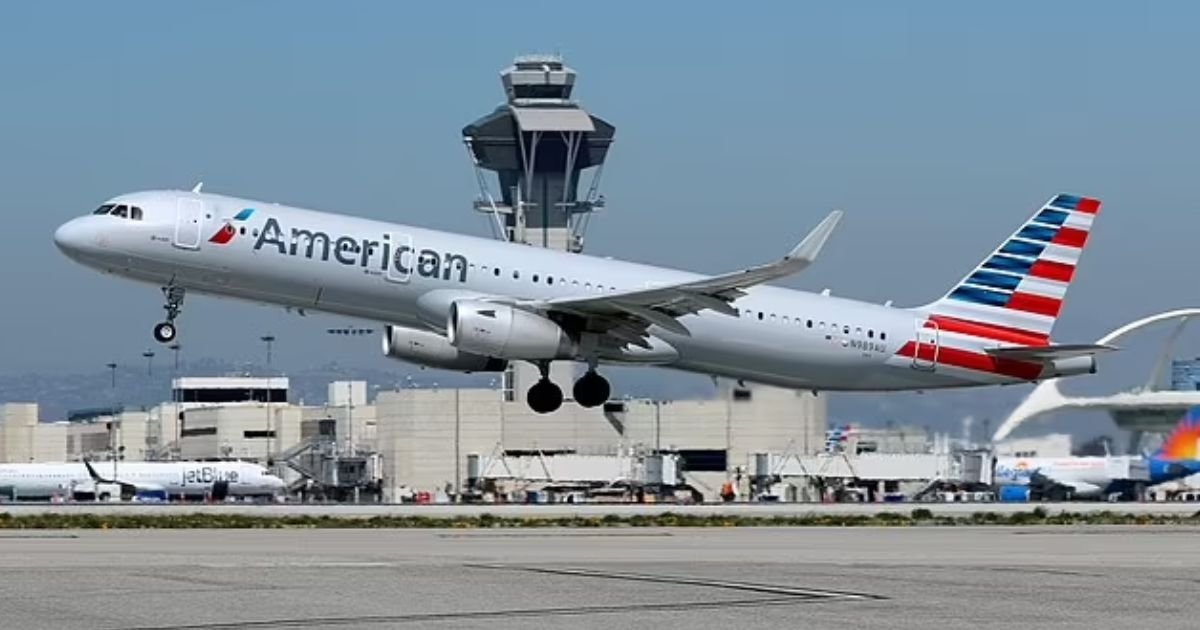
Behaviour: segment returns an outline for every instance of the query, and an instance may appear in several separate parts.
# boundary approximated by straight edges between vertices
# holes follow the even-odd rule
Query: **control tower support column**
[[[504,240],[578,253],[583,249],[585,233],[591,213],[605,206],[598,188],[604,164],[616,127],[582,109],[571,97],[577,74],[557,56],[533,55],[519,57],[500,74],[507,100],[493,111],[461,130],[479,182],[480,196],[475,203],[476,210],[492,215],[495,229]],[[525,391],[540,378],[534,366],[520,363],[507,374],[507,389],[516,398],[523,398]],[[575,374],[571,364],[559,361],[552,369],[551,378],[569,392]],[[585,170],[591,175],[586,188],[580,191]],[[498,194],[491,191],[492,172],[498,185]]]

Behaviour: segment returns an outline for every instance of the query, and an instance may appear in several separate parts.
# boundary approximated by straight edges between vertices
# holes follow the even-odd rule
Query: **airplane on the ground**
[[[107,498],[105,487],[111,487],[124,499],[145,495],[194,496],[209,495],[219,500],[229,496],[267,496],[281,493],[285,486],[283,480],[258,464],[236,461],[200,462],[192,461],[148,462],[107,461],[94,463],[86,462],[0,464],[0,492],[6,499],[14,496],[27,499],[91,495],[102,500]]]
[[[1146,477],[1143,485],[1152,486],[1181,479],[1200,472],[1200,407],[1193,407],[1180,421],[1156,451],[1142,456],[1022,457],[997,457],[993,476],[995,485],[1040,486],[1044,494],[1053,496],[1064,491],[1076,498],[1096,498],[1109,494],[1134,491],[1137,480],[1127,479],[1128,473],[1142,467]]]
[[[589,408],[609,400],[610,383],[596,371],[599,364],[646,364],[812,391],[898,391],[1020,383],[1095,372],[1095,355],[1109,346],[1052,344],[1049,338],[1101,202],[1063,193],[1052,198],[943,297],[922,307],[900,308],[763,285],[811,266],[843,214],[835,210],[781,260],[713,276],[200,192],[194,191],[150,191],[121,195],[58,228],[53,241],[67,256],[91,268],[162,287],[167,318],[153,329],[158,342],[173,342],[185,292],[205,293],[383,322],[383,350],[388,356],[426,366],[467,372],[504,370],[511,360],[537,364],[543,378],[529,389],[526,400],[534,411],[545,414],[562,406],[563,392],[548,377],[552,360],[586,361],[589,370],[573,385],[574,402]]]

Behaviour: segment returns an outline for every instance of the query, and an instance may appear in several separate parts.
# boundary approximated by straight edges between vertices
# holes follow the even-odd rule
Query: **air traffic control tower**
[[[604,206],[597,187],[616,127],[589,113],[571,99],[577,73],[556,56],[535,55],[519,57],[500,74],[507,102],[461,130],[480,184],[480,196],[474,205],[477,210],[493,215],[496,227],[506,240],[576,252],[581,251],[588,218],[592,212]],[[488,172],[494,172],[498,181],[498,194],[492,193]],[[580,190],[585,170],[591,172],[587,190]]]
[[[480,188],[474,209],[491,215],[493,229],[503,240],[580,253],[591,213],[605,206],[598,187],[616,127],[584,110],[571,98],[577,74],[556,55],[520,55],[500,76],[507,100],[497,108],[461,130]],[[533,365],[522,363],[512,367],[505,375],[505,397],[510,400],[523,398],[525,390],[540,378]],[[556,362],[550,377],[569,392],[575,366],[567,362]],[[498,187],[494,192],[490,173],[494,173]]]

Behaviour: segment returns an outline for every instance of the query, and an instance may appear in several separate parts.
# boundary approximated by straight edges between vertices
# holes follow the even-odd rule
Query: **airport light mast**
[[[599,187],[603,168],[615,131],[615,126],[588,112],[571,98],[577,74],[556,55],[520,55],[500,76],[507,100],[493,111],[463,128],[462,135],[475,171],[480,194],[473,207],[492,216],[494,230],[504,240],[577,253],[583,250],[584,238],[591,213],[605,206]],[[514,399],[540,377],[530,365],[520,364],[506,372],[505,398]],[[559,382],[570,382],[573,366],[560,362],[552,378]],[[489,173],[495,173],[499,194],[492,192]],[[585,170],[590,174],[587,188],[580,192]]]

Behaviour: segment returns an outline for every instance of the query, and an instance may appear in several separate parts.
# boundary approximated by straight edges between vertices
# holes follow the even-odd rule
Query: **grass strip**
[[[66,513],[52,512],[16,515],[0,511],[0,529],[384,529],[581,528],[710,527],[906,527],[1070,525],[1200,525],[1200,514],[1137,514],[1105,511],[1090,513],[1050,512],[1040,507],[1026,512],[1002,513],[981,511],[966,515],[939,515],[927,508],[917,508],[908,513],[889,512],[866,515],[805,514],[764,516],[698,515],[666,511],[657,514],[588,516],[537,516],[502,517],[489,514],[462,516],[432,517],[406,515],[358,517],[352,516],[223,514],[213,513],[131,514]]]

